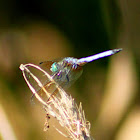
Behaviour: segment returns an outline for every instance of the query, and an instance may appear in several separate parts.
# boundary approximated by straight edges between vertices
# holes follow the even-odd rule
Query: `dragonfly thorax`
[[[71,57],[67,57],[65,58],[64,58],[56,62],[56,61],[53,63],[52,64],[50,70],[52,72],[51,76],[52,74],[53,79],[61,85],[65,86],[65,85],[69,86],[70,85],[79,78],[82,73],[82,67],[77,64],[77,61],[78,59]]]
[[[62,61],[55,62],[52,64],[50,70],[53,72],[59,72],[61,70],[62,72],[65,68],[66,71],[68,67],[71,67],[71,70],[75,69],[76,70],[77,69],[79,65],[77,63],[78,59],[71,57],[67,57],[61,60]]]

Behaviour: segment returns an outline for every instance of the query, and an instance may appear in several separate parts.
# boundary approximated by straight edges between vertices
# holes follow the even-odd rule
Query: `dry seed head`
[[[33,94],[43,106],[46,112],[46,114],[50,115],[57,119],[57,120],[61,126],[65,129],[67,133],[67,137],[69,137],[75,140],[93,140],[93,139],[90,135],[90,122],[86,121],[85,114],[83,110],[82,111],[82,106],[81,102],[78,108],[77,104],[76,104],[74,99],[70,96],[57,84],[49,74],[38,66],[33,64],[24,64],[26,65],[20,64],[20,68],[23,74],[23,76],[26,82]],[[63,133],[56,128],[57,131],[62,134]],[[48,121],[47,119],[46,126],[47,128],[48,126]]]

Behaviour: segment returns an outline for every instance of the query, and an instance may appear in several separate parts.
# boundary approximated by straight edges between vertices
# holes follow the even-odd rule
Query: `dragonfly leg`
[[[62,72],[61,71],[57,73],[57,77],[58,75],[57,79],[61,79],[62,77]]]
[[[69,83],[69,79],[68,74],[66,74],[67,84]]]

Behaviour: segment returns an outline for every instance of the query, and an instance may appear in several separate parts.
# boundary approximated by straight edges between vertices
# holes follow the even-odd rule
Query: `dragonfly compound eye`
[[[53,72],[57,72],[58,71],[58,67],[56,62],[54,62],[51,66],[50,70]]]

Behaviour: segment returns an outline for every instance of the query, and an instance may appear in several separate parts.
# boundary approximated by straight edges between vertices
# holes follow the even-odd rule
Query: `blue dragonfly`
[[[57,84],[58,84],[63,88],[65,89],[69,87],[81,76],[83,69],[83,65],[84,65],[95,60],[105,57],[110,56],[119,52],[123,49],[120,48],[118,49],[108,50],[104,52],[99,53],[94,55],[82,58],[79,59],[71,57],[67,57],[51,61],[49,61],[41,62],[39,66],[50,74]],[[44,84],[45,85],[49,84],[48,83],[47,79]]]

